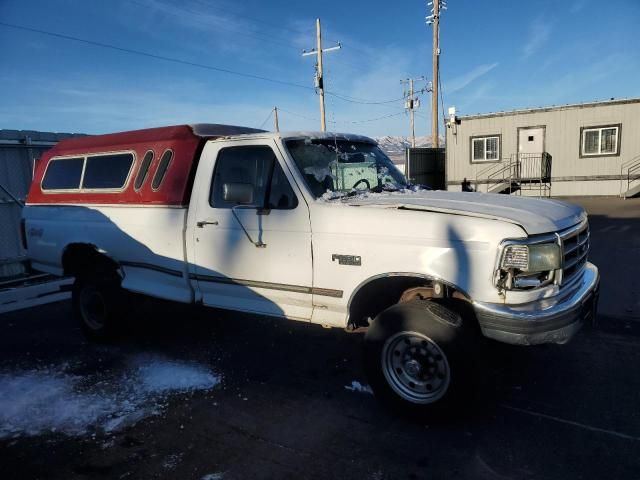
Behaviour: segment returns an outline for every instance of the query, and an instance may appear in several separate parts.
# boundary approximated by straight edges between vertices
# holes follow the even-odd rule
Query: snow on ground
[[[207,474],[202,477],[201,480],[222,480],[224,475],[223,473],[213,473],[211,474]]]
[[[365,393],[373,395],[373,392],[370,386],[366,384],[362,384],[356,380],[352,381],[351,385],[346,385],[344,388],[348,390],[360,393]]]
[[[69,372],[69,365],[52,366],[47,368],[13,372],[0,372],[0,439],[38,435],[51,432],[75,436],[96,432],[109,433],[131,425],[148,416],[160,414],[169,395],[199,391],[210,390],[220,382],[220,377],[205,367],[197,364],[169,360],[165,358],[140,355],[130,359],[124,372],[115,375],[104,372],[93,376],[79,376]]]

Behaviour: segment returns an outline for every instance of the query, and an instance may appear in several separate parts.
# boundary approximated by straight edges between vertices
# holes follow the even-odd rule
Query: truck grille
[[[590,236],[588,223],[586,221],[582,226],[577,229],[572,229],[565,234],[560,234],[562,240],[563,248],[562,284],[566,284],[570,282],[582,271],[586,262],[590,244],[589,238]]]

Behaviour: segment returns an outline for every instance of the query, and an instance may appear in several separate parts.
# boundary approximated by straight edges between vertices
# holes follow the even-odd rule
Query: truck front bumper
[[[587,262],[581,276],[556,296],[520,305],[514,305],[474,302],[474,306],[480,327],[485,336],[505,343],[520,345],[530,345],[548,343],[565,343],[571,339],[587,320],[595,321],[599,289],[599,275],[597,267]]]

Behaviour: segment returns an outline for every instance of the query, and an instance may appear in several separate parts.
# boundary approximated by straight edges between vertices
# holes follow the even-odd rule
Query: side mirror
[[[241,205],[252,205],[254,200],[254,187],[252,184],[242,183],[225,183],[223,186],[223,197],[225,202]]]

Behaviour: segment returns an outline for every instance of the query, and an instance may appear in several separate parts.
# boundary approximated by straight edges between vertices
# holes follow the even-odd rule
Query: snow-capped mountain
[[[393,155],[403,154],[409,146],[410,148],[411,142],[410,137],[400,136],[382,136],[380,137],[375,137],[375,139],[386,154]],[[432,143],[431,140],[431,136],[416,136],[416,147],[430,147]],[[444,139],[441,137],[440,145],[444,145]]]

